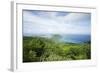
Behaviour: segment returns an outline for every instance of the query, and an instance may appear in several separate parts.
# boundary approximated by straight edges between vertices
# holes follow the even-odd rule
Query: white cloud
[[[85,19],[88,18],[89,14],[83,13],[70,13],[64,16],[57,16],[57,12],[38,12],[38,15],[36,15],[30,11],[23,11],[23,33],[27,35],[28,34],[44,34],[48,33],[55,34],[90,34],[90,24],[87,23],[90,22],[90,18],[88,21],[84,22],[81,21]],[[86,23],[86,25],[83,24]],[[82,23],[82,27],[81,25]]]

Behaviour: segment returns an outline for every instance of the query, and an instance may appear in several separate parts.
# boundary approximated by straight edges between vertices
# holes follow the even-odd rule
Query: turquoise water
[[[63,35],[60,40],[64,42],[77,43],[82,43],[86,42],[91,41],[91,36],[89,35]]]

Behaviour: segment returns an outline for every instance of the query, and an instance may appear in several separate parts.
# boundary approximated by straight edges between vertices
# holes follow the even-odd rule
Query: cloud
[[[57,12],[41,11],[36,11],[28,10],[24,10],[23,13],[23,34],[26,35],[42,34],[90,34],[90,29],[91,19],[91,15],[88,13],[76,13],[72,12],[74,13],[70,12]]]

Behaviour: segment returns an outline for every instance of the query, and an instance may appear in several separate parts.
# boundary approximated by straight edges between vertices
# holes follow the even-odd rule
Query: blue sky
[[[44,34],[86,34],[90,35],[91,31],[91,15],[90,13],[86,13],[70,12],[61,12],[49,11],[45,11],[29,10],[23,10],[23,35],[27,35],[25,36],[29,35]]]

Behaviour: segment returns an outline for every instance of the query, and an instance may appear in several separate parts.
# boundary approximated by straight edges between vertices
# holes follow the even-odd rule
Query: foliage
[[[48,38],[38,37],[23,37],[23,62],[35,62],[50,61],[55,61],[70,60],[75,60],[90,59],[91,57],[91,49],[90,44],[89,42],[85,43],[78,44],[68,43],[60,42],[56,40]]]

